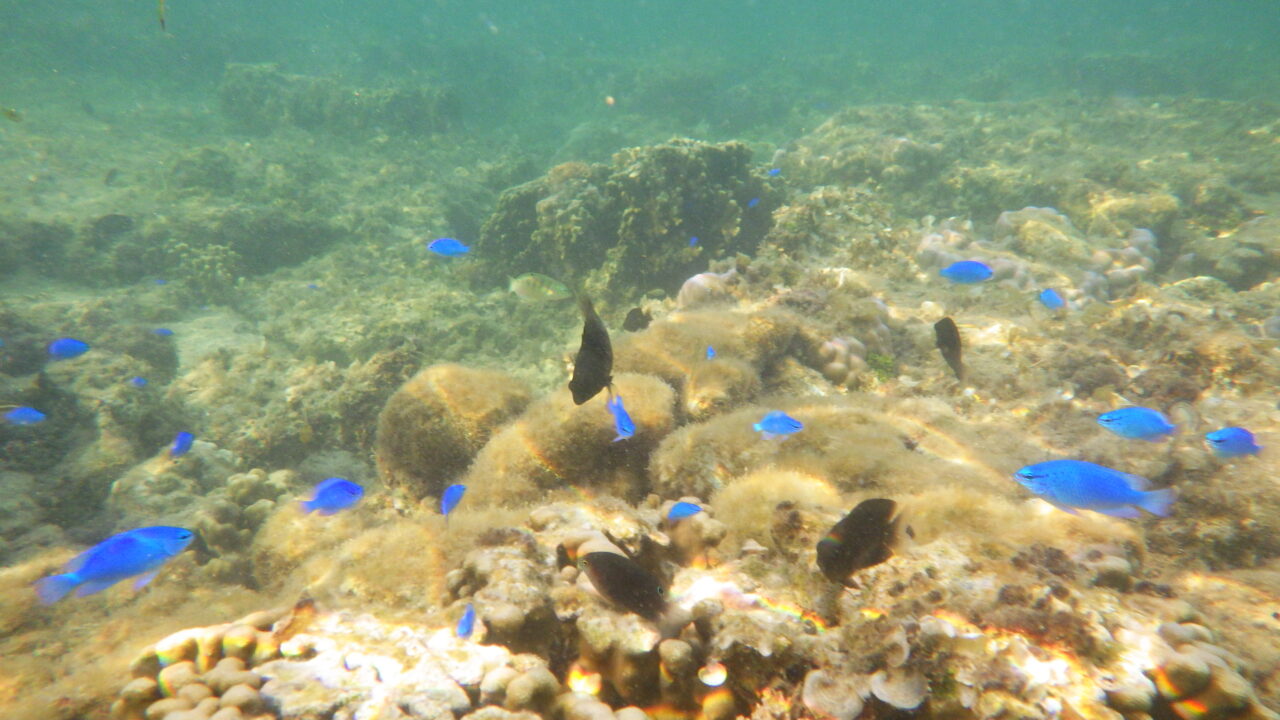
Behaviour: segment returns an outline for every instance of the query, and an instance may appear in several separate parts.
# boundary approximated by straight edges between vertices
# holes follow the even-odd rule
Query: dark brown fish
[[[21,112],[14,108],[4,107],[0,107],[0,115],[3,115],[7,119],[13,122],[22,122],[23,116]]]
[[[584,296],[579,298],[579,304],[584,320],[584,325],[579,349],[575,357],[573,373],[569,385],[575,405],[582,405],[611,384],[612,363],[613,359],[610,339],[607,329],[588,298]]]
[[[612,552],[591,552],[581,557],[579,564],[602,597],[647,619],[657,619],[666,608],[665,589],[655,577],[631,559]]]
[[[103,184],[107,186],[113,185],[120,175],[118,168],[110,168],[104,175],[103,180]]]
[[[105,238],[124,233],[134,229],[136,222],[132,217],[115,213],[102,216],[93,222],[91,229],[93,235],[98,238]]]
[[[944,359],[953,371],[958,380],[963,381],[965,372],[962,357],[962,350],[960,334],[956,325],[950,317],[944,317],[934,325],[936,344]]]
[[[876,498],[861,502],[836,524],[817,545],[817,563],[824,576],[833,582],[849,585],[851,575],[856,571],[882,563],[893,555],[892,549],[896,539],[899,519],[895,514],[897,506],[893,500]]]
[[[635,332],[646,329],[652,320],[651,314],[638,307],[634,307],[628,313],[623,324],[623,330],[629,332]]]

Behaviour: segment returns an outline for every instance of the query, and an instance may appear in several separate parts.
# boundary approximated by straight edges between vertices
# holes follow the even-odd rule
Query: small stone
[[[208,720],[243,720],[244,716],[240,709],[236,707],[223,707],[211,716]]]
[[[628,706],[615,711],[614,713],[616,720],[651,720],[645,711],[638,707],[632,706]]]
[[[192,631],[184,630],[167,637],[155,644],[155,651],[162,666],[167,666],[187,660],[193,661],[197,658],[198,649],[196,637]]]
[[[880,700],[898,709],[909,710],[916,708],[923,702],[928,692],[928,685],[921,673],[905,670],[883,670],[875,673],[871,679],[871,691]]]
[[[1197,641],[1206,642],[1213,642],[1212,632],[1206,627],[1193,623],[1164,623],[1158,629],[1158,634],[1171,645],[1178,645]]]
[[[1125,593],[1131,588],[1133,571],[1129,562],[1122,557],[1107,555],[1094,562],[1088,564],[1094,575],[1092,582],[1095,586],[1115,589]]]
[[[664,670],[672,677],[690,677],[696,672],[697,664],[692,649],[689,644],[683,641],[674,639],[662,640],[659,646],[659,656]]]
[[[513,679],[507,687],[504,707],[511,710],[529,710],[538,711],[547,709],[554,700],[559,690],[559,684],[554,675],[545,667],[536,667]]]
[[[148,706],[144,714],[145,720],[163,720],[168,713],[191,709],[194,705],[187,700],[182,698],[167,698],[155,702]]]
[[[505,637],[510,637],[516,635],[522,627],[526,616],[525,611],[515,604],[504,602],[494,602],[488,606],[484,619],[490,631],[495,634]]]
[[[271,632],[259,631],[256,640],[252,656],[246,660],[248,666],[255,667],[264,663],[281,657],[279,641]]]
[[[566,720],[616,720],[614,713],[608,705],[593,697],[586,695],[571,693],[566,693],[556,702],[560,707],[561,713],[556,713]]]
[[[225,626],[217,626],[211,628],[207,628],[196,636],[197,648],[196,667],[199,672],[206,672],[213,668],[222,657],[222,643]]]
[[[196,672],[194,662],[187,660],[166,667],[160,671],[157,679],[163,694],[172,698],[182,687],[200,680]]]
[[[277,609],[258,611],[245,616],[235,623],[237,625],[246,625],[261,630],[266,631],[271,629],[272,625],[283,617],[289,612],[289,608],[275,608]]]
[[[1156,693],[1156,689],[1152,683],[1144,678],[1106,691],[1107,702],[1110,707],[1126,715],[1139,712],[1147,712],[1151,709]]]
[[[258,690],[248,685],[240,684],[229,688],[220,698],[220,708],[235,707],[247,714],[255,714],[263,708],[262,698]]]
[[[518,671],[511,667],[504,665],[489,671],[482,680],[480,686],[480,700],[483,705],[503,705],[506,695],[507,688],[511,681],[519,675]]]
[[[214,692],[219,694],[236,685],[245,684],[255,688],[260,688],[262,684],[262,678],[256,673],[246,670],[244,662],[238,658],[230,657],[221,660],[214,669],[204,674],[202,678],[204,682],[210,686]]]
[[[139,677],[131,681],[122,688],[120,695],[127,705],[135,707],[143,707],[160,699],[161,695],[157,681],[150,677]]]
[[[1199,693],[1208,686],[1211,673],[1209,665],[1195,653],[1173,653],[1167,662],[1155,670],[1152,678],[1160,694],[1167,700],[1179,700]]]
[[[197,682],[193,682],[182,687],[176,694],[177,697],[184,698],[194,704],[198,704],[205,699],[212,696],[213,692],[207,685]]]
[[[161,664],[154,648],[149,648],[137,657],[130,663],[129,670],[132,677],[139,678],[146,677],[155,678],[161,670]]]
[[[247,663],[253,656],[257,641],[258,632],[253,626],[240,624],[230,627],[222,636],[222,652],[224,656],[240,658]]]

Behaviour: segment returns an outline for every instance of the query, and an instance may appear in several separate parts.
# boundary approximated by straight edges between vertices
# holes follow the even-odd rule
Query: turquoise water
[[[163,15],[153,0],[3,1],[0,17],[0,412],[28,408],[0,425],[0,717],[103,718],[132,671],[146,686],[159,637],[277,607],[238,629],[259,638],[301,597],[316,600],[320,636],[356,629],[352,653],[379,653],[388,622],[436,639],[473,605],[481,637],[552,669],[552,691],[592,685],[568,671],[585,667],[612,710],[662,696],[686,720],[789,713],[811,668],[855,668],[859,682],[832,692],[867,700],[867,718],[899,715],[866,692],[895,631],[915,659],[894,665],[933,692],[926,717],[956,717],[954,658],[972,678],[1006,667],[992,648],[1030,643],[1041,676],[1079,667],[1025,717],[1074,700],[1101,711],[1109,678],[1164,672],[1151,648],[1207,636],[1243,658],[1203,699],[1277,707],[1280,496],[1276,494],[1280,315],[1280,10],[1274,2],[871,2],[656,0],[296,2],[165,0]],[[787,651],[733,654],[707,621],[683,631],[701,675],[731,677],[731,700],[713,683],[673,690],[645,654],[629,689],[625,663],[572,655],[591,628],[633,627],[625,591],[593,593],[560,555],[585,529],[610,531],[671,587],[644,589],[644,613],[694,587],[748,615],[777,620]],[[190,528],[149,587],[62,597],[70,581],[39,583],[77,553],[127,529],[156,524]],[[1116,518],[1061,513],[1015,482],[1017,468],[1069,457],[1149,477],[1151,513],[1098,504]],[[852,506],[885,495],[904,506],[920,550],[889,551],[896,519],[870,553],[861,589],[842,568],[814,568],[815,545]],[[572,406],[565,391],[585,321],[570,295],[591,296],[616,353],[611,370],[634,426],[626,432],[598,395]],[[1106,435],[1097,415],[1133,403],[1159,409],[1181,432],[1151,443]],[[1235,424],[1256,431],[1263,451],[1213,456],[1202,435]],[[343,476],[363,487],[325,503],[332,516],[302,515],[297,504],[323,479]],[[942,652],[919,639],[924,616],[992,641]],[[782,408],[804,424],[784,439],[757,436],[752,425]],[[699,503],[697,516],[679,534],[663,514],[675,500]],[[510,549],[519,582],[477,576]],[[952,286],[944,269],[965,259],[983,262],[980,274]],[[439,495],[454,482],[469,487],[445,524]],[[51,357],[48,343],[63,336],[85,341],[83,354]],[[1167,685],[1150,717],[1175,718]]]

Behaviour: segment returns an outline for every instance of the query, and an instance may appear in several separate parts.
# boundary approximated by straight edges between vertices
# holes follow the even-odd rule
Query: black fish
[[[591,552],[581,557],[579,567],[583,569],[599,594],[608,600],[647,619],[657,619],[666,609],[665,590],[656,578],[631,559],[612,552]]]
[[[91,229],[92,234],[97,238],[102,239],[130,231],[136,226],[135,220],[129,216],[115,213],[102,216],[93,222]]]
[[[571,391],[575,405],[582,405],[610,385],[613,359],[610,340],[607,329],[588,298],[584,296],[578,300],[584,319],[584,324],[580,347],[575,358],[573,374],[568,386]]]
[[[962,351],[960,334],[956,325],[950,317],[944,317],[934,325],[936,344],[944,359],[953,371],[958,380],[963,381],[965,371],[962,359]]]
[[[651,314],[638,307],[634,307],[628,313],[623,324],[623,330],[629,332],[635,332],[646,329],[652,320]]]
[[[896,504],[893,500],[876,498],[861,502],[833,527],[817,545],[817,564],[824,575],[833,582],[848,585],[850,576],[856,571],[882,563],[893,555],[892,548],[896,538],[899,518],[895,517]]]

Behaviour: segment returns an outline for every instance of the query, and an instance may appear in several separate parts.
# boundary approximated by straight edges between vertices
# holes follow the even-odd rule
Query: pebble
[[[480,702],[485,705],[504,705],[508,685],[520,674],[512,667],[504,665],[490,670],[483,678],[480,685]]]
[[[1106,691],[1107,702],[1110,707],[1128,716],[1132,713],[1146,712],[1151,709],[1156,693],[1154,685],[1149,681],[1136,681]]]
[[[633,706],[629,706],[617,710],[614,714],[617,720],[651,720],[645,711],[638,707]]]
[[[1175,645],[1199,641],[1204,642],[1213,642],[1212,632],[1206,627],[1193,623],[1163,623],[1157,630],[1160,637],[1170,644]]]
[[[254,714],[260,711],[263,707],[261,695],[254,687],[244,684],[240,684],[229,688],[220,698],[220,708],[238,708],[242,713]]]
[[[223,707],[211,716],[208,720],[242,720],[244,716],[240,709],[235,707]]]
[[[1131,565],[1126,559],[1111,555],[1106,555],[1098,560],[1087,564],[1095,574],[1092,581],[1094,586],[1110,588],[1123,592],[1127,592],[1132,587],[1133,569]]]
[[[130,706],[140,708],[160,699],[161,695],[158,684],[153,677],[138,677],[125,685],[120,694],[121,699]]]
[[[1161,695],[1168,700],[1177,700],[1200,693],[1207,687],[1210,679],[1210,666],[1196,653],[1179,653],[1172,654],[1169,659],[1160,669],[1163,673],[1157,673],[1153,679]]]
[[[238,658],[230,657],[219,661],[214,669],[204,674],[202,678],[214,692],[221,694],[235,685],[246,684],[256,689],[262,686],[262,678],[256,673],[246,670],[244,662]]]
[[[197,704],[213,695],[213,691],[205,684],[197,682],[193,682],[184,686],[176,692],[176,696],[187,700],[194,704]]]
[[[188,659],[163,668],[159,673],[157,678],[163,693],[169,696],[175,695],[182,688],[189,684],[199,681],[199,676],[196,672],[194,663]]]
[[[239,624],[229,628],[222,636],[222,654],[227,657],[235,657],[247,661],[253,656],[257,641],[258,633],[257,629],[250,625]]]
[[[528,710],[539,711],[548,708],[559,691],[559,684],[554,675],[545,667],[536,667],[513,679],[507,687],[504,707],[511,710]]]
[[[182,698],[167,698],[155,702],[148,706],[144,714],[145,720],[162,720],[170,713],[190,709],[195,706],[189,701]]]

